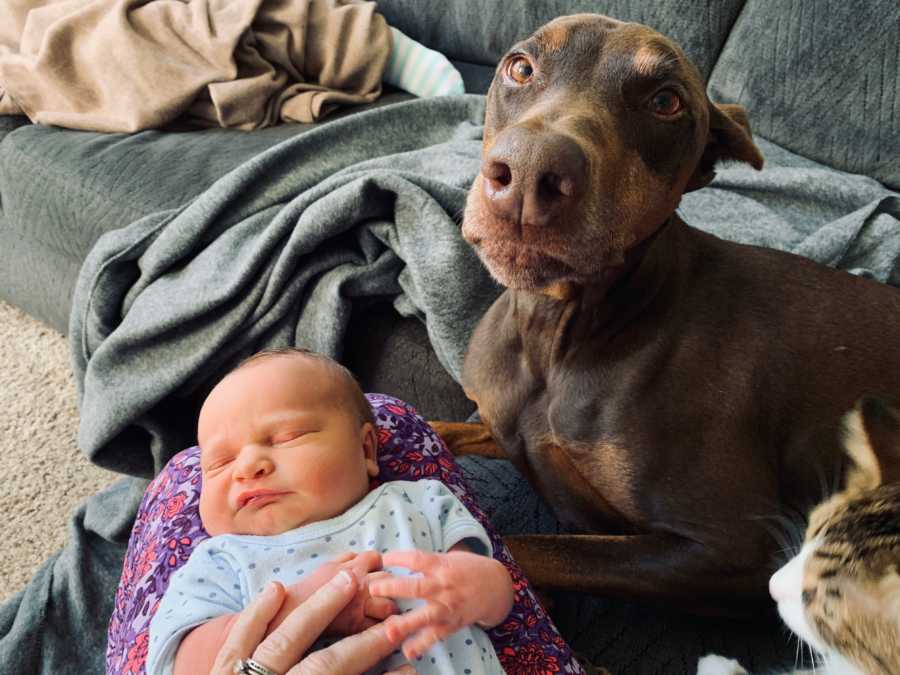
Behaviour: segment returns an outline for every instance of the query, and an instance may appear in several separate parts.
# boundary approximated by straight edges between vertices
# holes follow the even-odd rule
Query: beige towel
[[[185,115],[203,125],[254,129],[283,121],[312,122],[341,104],[370,102],[380,96],[382,75],[391,51],[390,30],[374,3],[351,0],[3,0],[0,4],[0,114],[27,114],[31,121],[77,129],[127,132],[156,128]]]

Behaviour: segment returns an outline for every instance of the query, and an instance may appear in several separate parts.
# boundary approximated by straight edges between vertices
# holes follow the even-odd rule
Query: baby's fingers
[[[383,620],[392,615],[397,614],[399,610],[395,602],[387,598],[375,597],[370,597],[365,601],[364,613],[366,616],[374,619]]]
[[[347,569],[352,569],[357,578],[362,581],[366,575],[382,568],[382,556],[376,550],[367,550],[361,552],[348,561],[344,563],[343,567]]]
[[[424,576],[416,576],[400,577],[392,575],[372,578],[367,582],[370,594],[374,596],[397,598],[427,598],[440,590],[438,584],[434,580]]]
[[[441,559],[438,555],[415,549],[410,550],[396,551],[390,551],[384,554],[383,561],[385,567],[402,567],[419,572],[426,572],[440,566]]]
[[[436,603],[428,603],[409,612],[392,617],[386,624],[388,635],[392,641],[399,641],[410,635],[431,625],[440,624],[446,621],[448,617],[444,607]]]
[[[380,571],[370,572],[366,577],[366,581],[367,587],[373,581],[384,579],[390,579],[393,575],[389,572],[382,570],[378,570]]]
[[[418,657],[422,655],[429,649],[440,641],[445,639],[454,632],[450,627],[444,624],[430,624],[404,642],[402,648],[403,654],[408,660],[413,661]]]

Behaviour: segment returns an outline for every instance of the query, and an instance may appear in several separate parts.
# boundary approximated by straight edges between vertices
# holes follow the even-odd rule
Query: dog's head
[[[675,43],[648,27],[589,13],[558,18],[511,48],[499,63],[487,99],[482,166],[469,194],[462,231],[498,282],[513,288],[536,290],[561,282],[595,284],[623,265],[626,253],[656,231],[673,213],[683,193],[706,185],[714,177],[714,164],[721,159],[744,161],[761,169],[762,157],[752,142],[744,110],[738,106],[719,106],[709,101],[700,73]]]

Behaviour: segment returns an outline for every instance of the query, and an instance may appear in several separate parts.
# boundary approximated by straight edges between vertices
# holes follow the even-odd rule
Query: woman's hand
[[[233,675],[234,664],[240,659],[251,658],[280,675],[359,675],[393,652],[407,635],[402,629],[391,629],[390,624],[400,618],[392,616],[360,633],[345,638],[325,649],[302,657],[340,613],[358,594],[360,583],[355,576],[343,569],[287,616],[276,629],[266,636],[269,624],[279,611],[285,599],[285,589],[281,584],[273,583],[239,614],[215,660],[210,675]],[[395,675],[416,673],[410,665],[391,672]]]
[[[287,587],[286,598],[280,610],[270,625],[270,629],[276,628],[293,610],[304,602],[319,588],[330,580],[341,570],[346,570],[360,580],[356,596],[350,601],[325,630],[326,635],[344,636],[356,634],[397,613],[398,609],[393,601],[386,598],[373,598],[369,593],[367,580],[382,569],[382,557],[377,551],[370,550],[359,553],[349,552],[341,554],[331,561],[322,565],[302,580]]]

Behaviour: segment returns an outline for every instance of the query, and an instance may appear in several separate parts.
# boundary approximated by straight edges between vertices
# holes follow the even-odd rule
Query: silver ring
[[[246,659],[239,659],[234,663],[233,672],[237,675],[279,675],[279,674],[251,658]]]

